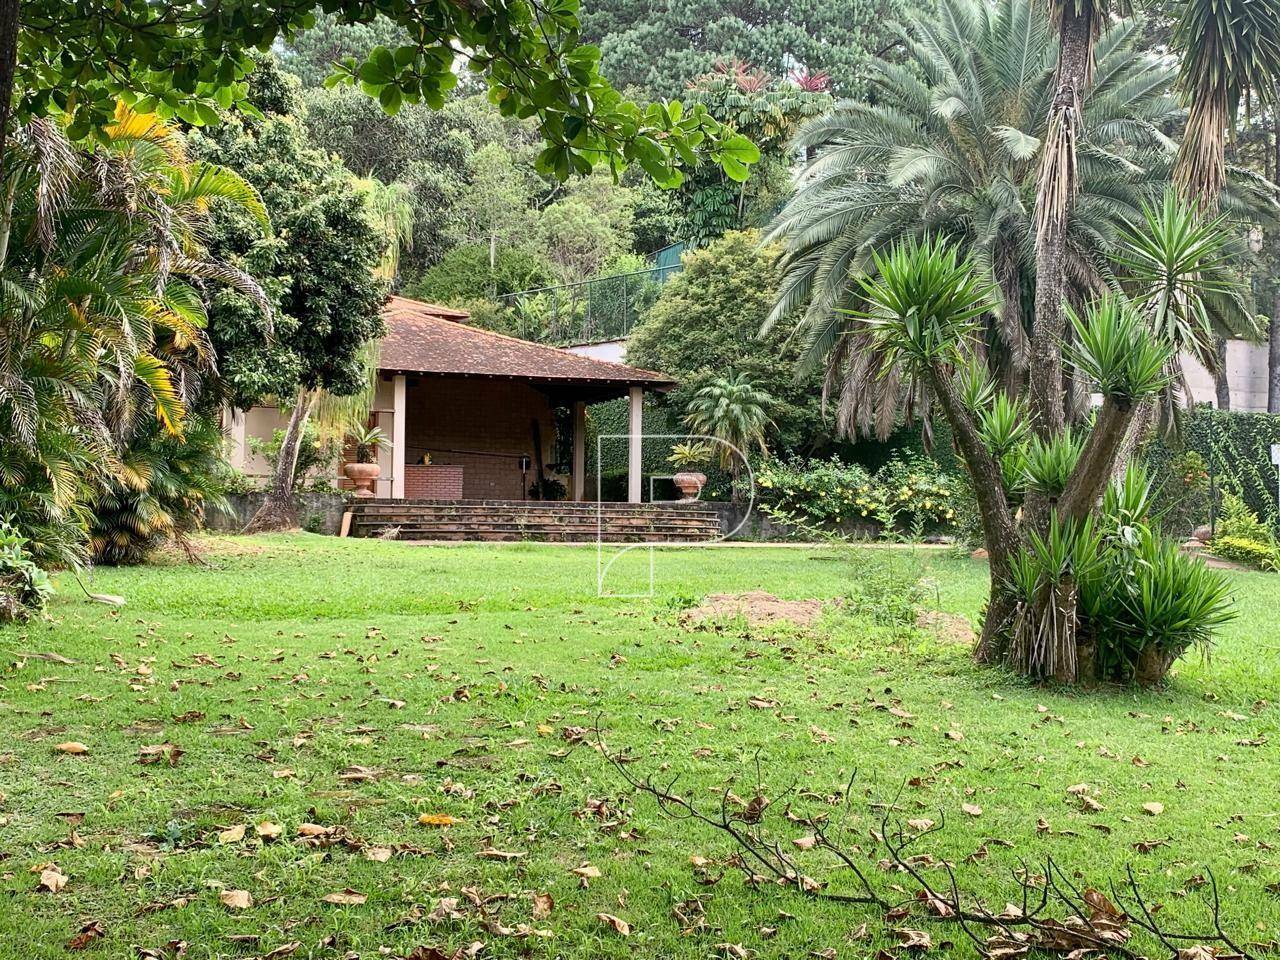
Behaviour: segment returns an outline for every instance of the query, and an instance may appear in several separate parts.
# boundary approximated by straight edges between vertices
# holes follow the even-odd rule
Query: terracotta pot
[[[380,475],[380,466],[376,463],[349,462],[344,465],[344,475],[352,481],[355,487],[354,496],[362,498],[373,498],[375,494],[373,489],[374,483]]]
[[[682,501],[692,501],[698,499],[701,490],[707,479],[705,474],[698,472],[682,471],[673,475],[673,482],[682,494]]]

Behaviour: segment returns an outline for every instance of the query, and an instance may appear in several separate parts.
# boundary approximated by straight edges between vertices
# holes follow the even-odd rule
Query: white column
[[[405,494],[407,388],[405,375],[394,376],[393,383],[392,464],[392,475],[391,496],[395,499],[403,499]]]
[[[642,502],[642,445],[643,435],[642,412],[643,392],[642,388],[632,386],[629,392],[629,426],[628,471],[628,501],[634,503]]]
[[[573,403],[573,449],[572,472],[572,490],[571,499],[575,501],[581,501],[585,499],[585,467],[586,463],[585,450],[585,402],[578,401]]]
[[[247,422],[246,412],[227,405],[224,409],[225,415],[224,421],[228,426],[228,435],[230,447],[228,461],[233,468],[243,471],[246,465],[247,455]]]

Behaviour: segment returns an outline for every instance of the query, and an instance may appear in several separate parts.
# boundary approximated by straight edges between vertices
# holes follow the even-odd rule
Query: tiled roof
[[[381,344],[378,369],[389,372],[523,379],[546,383],[626,384],[664,389],[674,385],[674,381],[660,373],[588,357],[464,324],[469,315],[462,311],[393,295],[381,311],[388,331]]]

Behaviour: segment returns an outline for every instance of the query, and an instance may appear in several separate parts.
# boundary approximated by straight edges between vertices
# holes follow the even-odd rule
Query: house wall
[[[534,449],[532,424],[535,420],[540,426],[543,464],[549,464],[553,455],[554,429],[553,412],[544,394],[521,382],[457,378],[409,378],[406,393],[406,464],[416,464],[424,454],[429,454],[433,464],[451,464],[463,467],[462,496],[467,499],[522,499],[525,492],[519,467],[519,455],[530,456],[532,466],[524,480],[532,484],[537,462]]]
[[[1230,385],[1232,410],[1266,412],[1267,405],[1268,344],[1234,340],[1228,342],[1227,361],[1228,380]],[[1217,404],[1214,380],[1211,374],[1195,360],[1184,353],[1182,360],[1193,398],[1198,403]]]

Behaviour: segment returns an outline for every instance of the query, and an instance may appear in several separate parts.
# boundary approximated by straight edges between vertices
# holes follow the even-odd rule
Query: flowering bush
[[[926,526],[946,524],[955,519],[958,481],[941,470],[933,461],[922,457],[898,458],[891,460],[872,476],[865,468],[835,459],[768,462],[755,471],[757,497],[765,511],[780,519],[796,518],[811,525],[828,526],[861,522],[877,522],[886,534],[904,531],[919,535]]]

